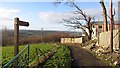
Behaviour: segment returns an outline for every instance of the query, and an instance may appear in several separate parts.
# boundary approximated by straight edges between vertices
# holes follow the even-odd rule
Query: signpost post
[[[14,56],[16,56],[19,52],[19,26],[29,26],[29,23],[24,21],[20,21],[19,18],[14,18]],[[18,62],[18,57],[17,59],[14,63],[15,68],[16,67]]]

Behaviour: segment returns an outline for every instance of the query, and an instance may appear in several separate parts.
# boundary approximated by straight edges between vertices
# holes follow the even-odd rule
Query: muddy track
[[[92,68],[90,67],[95,68],[93,67],[97,68],[98,66],[101,67],[99,66],[104,67],[106,68],[107,67],[108,68],[109,65],[103,62],[102,62],[95,57],[91,54],[83,49],[79,48],[81,47],[75,46],[69,46],[69,47],[71,51],[72,63],[71,68],[81,68],[86,67],[90,68],[88,67]]]

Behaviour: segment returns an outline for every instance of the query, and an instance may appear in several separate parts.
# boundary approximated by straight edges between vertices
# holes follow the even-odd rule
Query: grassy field
[[[46,67],[46,65],[49,66],[48,63],[51,65],[53,65],[53,63],[52,63],[53,61],[55,66],[60,66],[58,65],[63,66],[65,66],[67,63],[67,66],[70,62],[70,52],[67,46],[60,46],[57,50],[57,52],[52,56],[54,57],[50,58],[51,59],[47,61],[45,65]],[[36,57],[36,48],[40,49],[43,53],[45,53],[49,50],[56,48],[54,45],[55,44],[50,43],[52,44],[48,43],[50,44],[31,44],[30,47],[30,61],[29,59],[30,63],[37,61],[35,60],[37,60]],[[9,62],[13,57],[13,53],[14,47],[12,46],[5,46],[7,47],[2,47],[2,65],[3,65]],[[19,46],[19,53],[25,46],[24,44],[23,46]],[[58,61],[56,60],[61,59],[61,62],[60,60]],[[57,58],[54,58],[55,57]]]
[[[57,68],[70,68],[71,64],[70,50],[69,50],[68,46],[61,46],[57,51],[49,60],[45,62],[42,68],[54,68],[52,67]]]

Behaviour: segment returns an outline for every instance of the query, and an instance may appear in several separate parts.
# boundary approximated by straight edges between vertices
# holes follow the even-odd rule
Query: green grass
[[[30,62],[33,62],[35,60],[36,54],[36,48],[41,49],[43,52],[44,53],[48,50],[54,48],[53,44],[31,44],[30,47]],[[14,46],[5,46],[7,47],[2,47],[2,65],[3,65],[9,62],[14,56]],[[19,53],[25,46],[25,45],[23,46],[19,46]]]
[[[1,68],[2,64],[2,46],[0,46],[0,68]]]
[[[52,67],[57,68],[70,68],[71,64],[70,50],[69,50],[68,46],[60,46],[60,47],[54,55],[55,56],[52,56],[49,60],[44,63],[43,68],[54,68]]]
[[[71,62],[70,51],[68,47],[69,46],[64,46],[62,45],[57,47],[60,47],[58,48],[56,53],[47,61],[45,63],[43,67],[49,67],[53,68],[53,66],[57,67],[58,68],[58,67],[67,68],[65,67],[70,68]],[[32,64],[33,63],[37,61],[36,50],[36,48],[40,49],[44,54],[48,52],[48,51],[52,49],[53,51],[55,48],[54,44],[50,43],[48,44],[30,44],[30,58],[29,61],[31,66]],[[14,56],[13,51],[14,51],[14,47],[12,46],[5,46],[7,47],[2,47],[2,65],[3,65],[9,62]],[[27,45],[22,45],[24,46],[19,46],[19,53],[23,48]]]

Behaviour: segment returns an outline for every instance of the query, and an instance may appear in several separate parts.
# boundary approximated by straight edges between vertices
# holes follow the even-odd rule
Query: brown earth
[[[106,63],[101,61],[101,60],[98,59],[90,53],[81,48],[77,46],[69,46],[70,50],[71,50],[71,54],[72,62],[71,68],[81,68],[85,67],[89,68],[93,67],[92,68],[96,67],[95,68],[101,67],[99,68],[106,68],[110,67],[109,64]]]

